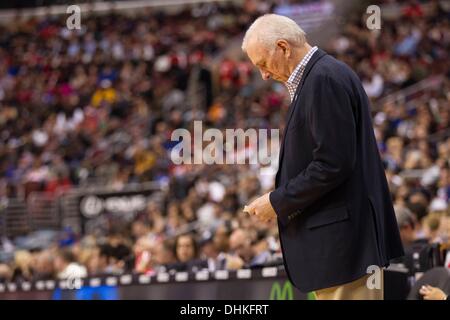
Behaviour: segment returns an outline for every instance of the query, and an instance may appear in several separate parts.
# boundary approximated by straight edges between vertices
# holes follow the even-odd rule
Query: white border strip
[[[39,290],[44,290],[45,286],[45,285],[44,281],[37,281],[35,285],[36,289]]]
[[[170,280],[170,276],[169,273],[163,272],[159,273],[158,273],[156,278],[157,282],[162,282],[164,283],[169,281]]]
[[[205,270],[201,271],[199,271],[195,273],[195,279],[198,281],[207,281],[209,278],[209,271]]]
[[[175,275],[175,281],[178,282],[183,282],[188,281],[189,275],[189,273],[187,272],[177,272]]]
[[[278,273],[278,271],[277,267],[267,267],[262,269],[262,277],[276,277]]]
[[[31,283],[27,281],[21,283],[21,287],[23,291],[30,291],[31,289]]]
[[[66,290],[71,289],[78,289],[82,287],[83,281],[80,277],[71,282],[69,281],[72,279],[66,279],[57,281],[53,280],[40,280],[35,282],[34,285],[35,289],[39,291],[46,290],[53,290],[57,286],[62,289]],[[207,270],[201,270],[194,273],[194,277],[196,281],[218,280],[225,280],[230,279],[230,270],[218,270],[214,272],[211,272]],[[4,292],[9,291],[14,292],[18,290],[29,291],[33,289],[33,282],[26,281],[20,284],[14,283],[0,283],[0,292]],[[110,276],[105,279],[105,284],[109,286],[115,286],[119,284],[126,285],[133,283],[133,276],[130,274],[125,274],[119,277],[117,276]],[[267,267],[261,269],[261,276],[264,278],[278,277],[278,267]],[[249,269],[240,269],[235,271],[237,273],[232,272],[231,275],[235,274],[237,279],[251,279],[253,275],[253,270]],[[190,274],[189,272],[177,272],[174,276],[174,282],[185,282],[189,280]],[[165,283],[169,282],[171,277],[169,273],[165,272],[160,272],[155,275],[155,280],[161,283]],[[140,274],[137,279],[137,283],[142,284],[148,284],[152,282],[152,275]],[[102,278],[95,277],[87,280],[90,287],[99,287],[102,283]]]
[[[237,270],[236,277],[239,279],[250,279],[252,276],[252,270],[250,269],[239,269],[241,270]]]
[[[59,282],[59,288],[63,289],[67,289],[67,282],[66,280],[62,280],[60,281]]]
[[[101,279],[99,278],[91,278],[89,282],[89,285],[92,287],[97,287],[101,285]]]
[[[109,286],[116,286],[118,282],[118,281],[117,277],[115,277],[111,276],[111,277],[106,278],[106,285]]]
[[[151,281],[151,276],[143,274],[139,276],[138,281],[141,284],[149,284]]]
[[[214,275],[216,280],[225,280],[229,279],[229,274],[228,270],[217,270]]]
[[[53,290],[55,287],[55,281],[53,280],[47,280],[45,283],[45,285],[46,289],[51,290]]]
[[[132,275],[128,274],[127,274],[120,276],[120,283],[124,285],[127,285],[131,283],[132,281]]]
[[[16,283],[8,283],[7,286],[8,291],[13,292],[15,292],[17,290],[17,286]]]

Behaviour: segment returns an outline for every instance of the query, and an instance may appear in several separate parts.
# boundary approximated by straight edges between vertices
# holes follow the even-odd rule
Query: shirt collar
[[[308,52],[299,63],[294,70],[288,79],[285,84],[287,87],[291,97],[291,102],[294,98],[294,96],[297,88],[301,81],[302,76],[307,64],[311,58],[313,54],[317,51],[318,47],[314,45]]]

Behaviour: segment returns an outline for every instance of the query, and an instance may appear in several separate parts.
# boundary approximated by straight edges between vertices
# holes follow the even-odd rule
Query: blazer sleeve
[[[343,85],[327,75],[319,75],[312,78],[314,91],[310,93],[306,108],[306,120],[309,124],[312,137],[314,142],[313,159],[305,169],[296,176],[270,193],[270,201],[280,221],[284,224],[288,224],[288,216],[295,211],[304,209],[318,200],[327,193],[342,184],[351,174],[355,164],[356,154],[356,128],[350,95]]]

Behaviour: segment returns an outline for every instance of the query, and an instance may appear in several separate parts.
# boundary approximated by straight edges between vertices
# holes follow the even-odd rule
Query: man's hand
[[[420,291],[419,291],[421,295],[423,295],[424,300],[445,300],[447,297],[445,293],[440,289],[436,287],[433,287],[429,285],[425,285],[421,287]]]
[[[251,215],[255,215],[260,221],[267,222],[271,221],[271,220],[276,218],[276,214],[270,202],[270,201],[269,197],[270,193],[267,193],[262,196],[256,199],[250,204],[249,205],[244,207],[244,212],[246,212]]]

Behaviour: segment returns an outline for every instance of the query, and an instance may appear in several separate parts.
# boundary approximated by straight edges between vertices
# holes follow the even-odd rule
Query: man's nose
[[[264,80],[269,80],[271,76],[269,72],[261,71],[260,70],[263,81]]]

